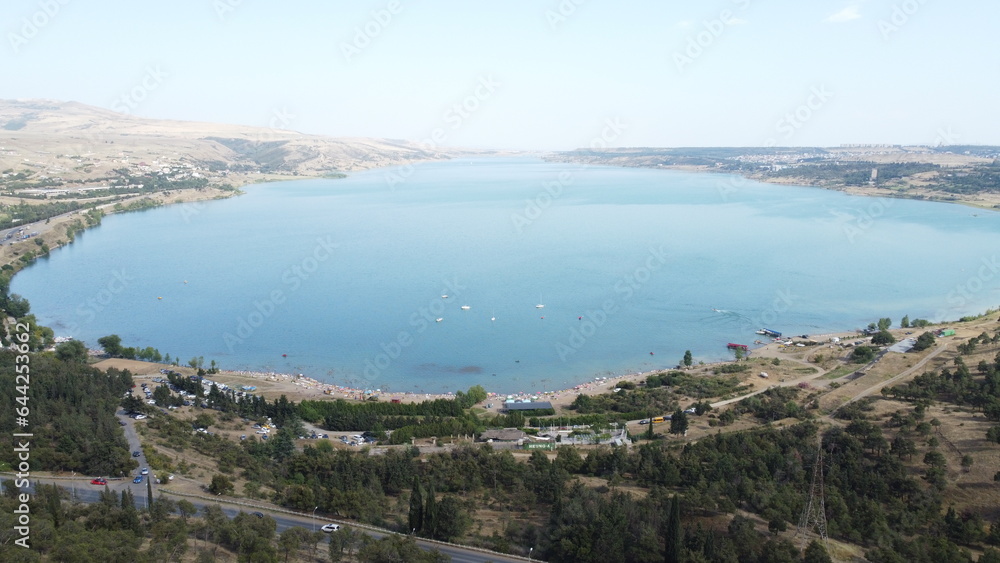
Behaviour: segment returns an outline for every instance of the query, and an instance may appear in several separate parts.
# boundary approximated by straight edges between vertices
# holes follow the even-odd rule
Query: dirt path
[[[920,369],[935,357],[947,349],[947,344],[942,344],[912,367],[887,380],[871,386],[859,392],[855,396],[834,409],[830,414],[832,414],[841,408],[856,401],[868,396],[877,391],[906,377],[911,375]]]

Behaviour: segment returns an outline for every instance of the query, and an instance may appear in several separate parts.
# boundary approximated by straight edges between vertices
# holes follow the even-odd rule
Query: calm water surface
[[[359,173],[345,179],[275,183],[250,187],[238,198],[105,217],[103,224],[14,277],[12,290],[29,298],[39,321],[95,347],[98,337],[116,332],[128,346],[153,346],[185,361],[195,355],[226,368],[302,373],[328,382],[395,391],[450,391],[478,384],[497,392],[540,391],[565,388],[599,376],[677,365],[686,349],[705,362],[726,358],[726,342],[751,344],[762,326],[789,334],[818,333],[857,328],[880,317],[952,319],[1000,304],[1000,214],[955,205],[855,197],[821,189],[767,185],[721,175],[553,164],[531,159],[460,160]]]

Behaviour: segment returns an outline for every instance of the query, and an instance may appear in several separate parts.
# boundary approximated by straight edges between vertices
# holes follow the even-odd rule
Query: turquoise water
[[[113,216],[15,277],[11,290],[28,297],[39,321],[95,347],[97,337],[116,332],[128,346],[152,346],[183,359],[201,355],[225,368],[301,373],[321,380],[361,388],[437,392],[479,385],[500,393],[565,388],[603,375],[675,366],[688,348],[699,362],[726,359],[726,342],[752,343],[762,325],[791,335],[859,328],[880,317],[953,319],[998,305],[1000,215],[955,205],[855,197],[815,188],[766,185],[724,175],[553,164],[531,159],[489,159],[431,163],[355,174],[346,179],[289,182],[250,186],[240,198],[175,206]]]

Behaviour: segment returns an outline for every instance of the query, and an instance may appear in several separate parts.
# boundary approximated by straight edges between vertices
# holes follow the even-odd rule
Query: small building
[[[955,334],[955,330],[951,329],[943,329],[939,331],[937,336],[939,337],[954,336]]]
[[[479,437],[480,441],[509,442],[518,442],[526,438],[526,433],[517,429],[504,429],[500,430],[487,430],[481,433]]]
[[[503,408],[506,412],[515,412],[540,410],[553,409],[550,401],[535,401],[533,402],[505,402]]]

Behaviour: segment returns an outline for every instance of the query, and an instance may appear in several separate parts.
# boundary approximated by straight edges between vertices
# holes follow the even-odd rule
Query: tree
[[[922,351],[929,348],[934,345],[936,339],[932,332],[923,332],[917,339],[915,344],[912,349],[914,351]]]
[[[83,342],[76,340],[71,340],[57,345],[55,349],[55,353],[56,357],[65,362],[86,363],[88,356],[88,352],[86,346]]]
[[[888,330],[892,326],[892,322],[890,318],[881,318],[878,322],[877,327],[880,332]]]
[[[870,362],[875,358],[876,353],[874,348],[870,346],[856,346],[851,355],[851,360],[855,363],[862,364]]]
[[[194,421],[194,425],[199,428],[207,428],[215,424],[215,420],[213,416],[209,414],[205,413],[201,413],[196,416]]]
[[[98,339],[98,344],[101,346],[105,353],[112,357],[120,356],[122,352],[121,339],[118,335],[112,334]]]
[[[408,516],[408,525],[411,531],[421,531],[423,526],[424,512],[423,491],[418,479],[414,478],[412,489],[410,497],[410,502]]]
[[[423,521],[423,525],[422,529],[425,537],[436,537],[438,513],[435,489],[432,483],[427,492],[424,510]]]
[[[910,316],[906,315],[901,319],[900,323],[900,327],[903,328],[909,328],[910,326],[910,322],[909,317]]]
[[[665,539],[665,550],[664,563],[680,563],[681,559],[682,545],[683,540],[681,528],[679,500],[675,494],[668,502],[668,512],[666,520]]]
[[[28,300],[16,294],[11,294],[6,300],[5,308],[9,316],[20,319],[28,314],[30,310],[30,304]]]
[[[784,518],[776,514],[770,518],[768,522],[768,529],[772,534],[776,535],[781,532],[785,531],[787,528],[787,523]]]
[[[227,477],[220,474],[215,474],[212,479],[208,491],[216,495],[229,494],[234,490],[234,486],[231,480]]]
[[[178,501],[177,506],[182,518],[186,521],[188,517],[192,516],[196,514],[198,510],[196,506],[192,503],[185,499],[181,499],[183,500]]]
[[[682,435],[687,432],[689,425],[687,414],[679,409],[677,409],[673,414],[671,418],[670,431],[673,434]]]
[[[332,561],[336,563],[342,560],[345,554],[349,556],[360,541],[360,533],[346,525],[341,527],[338,531],[330,535],[329,553]]]
[[[804,552],[802,563],[832,563],[832,560],[828,554],[823,544],[814,539],[809,543]]]
[[[973,457],[967,454],[962,457],[961,462],[961,466],[966,473],[970,472],[974,462]]]
[[[284,553],[284,561],[287,562],[291,554],[297,552],[306,540],[311,534],[308,529],[298,526],[294,526],[288,528],[279,535],[278,543],[281,549]]]
[[[410,563],[436,563],[442,561],[449,561],[448,557],[442,554],[436,549],[429,551],[425,551],[419,547],[412,536],[390,535],[378,540],[368,540],[362,548],[357,552],[357,560],[363,563],[375,563],[404,561]]]
[[[446,495],[442,499],[437,508],[435,523],[435,534],[434,538],[443,541],[450,541],[462,536],[471,525],[472,521],[464,507],[457,497],[450,495]]]
[[[871,342],[876,345],[890,345],[896,342],[895,337],[891,333],[886,330],[881,330],[872,336]]]
[[[687,367],[688,367],[692,366],[693,362],[693,358],[692,354],[690,350],[686,350],[683,357],[683,364]]]

